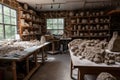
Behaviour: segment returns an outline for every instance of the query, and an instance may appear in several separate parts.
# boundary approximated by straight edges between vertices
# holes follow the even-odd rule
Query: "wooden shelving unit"
[[[0,0],[0,3],[2,3],[10,7],[17,9],[18,8],[18,4],[17,0]]]
[[[110,18],[111,20],[110,16],[106,15],[104,11],[98,11],[88,12],[90,11],[82,12],[79,11],[74,13],[73,12],[69,12],[70,15],[69,16],[70,21],[69,24],[71,26],[71,30],[68,31],[71,33],[71,37],[75,38],[76,37],[82,38],[95,39],[93,38],[98,39],[107,39],[108,41],[110,34]]]
[[[20,31],[20,35],[21,39],[26,41],[27,39],[27,41],[31,40],[38,39],[39,36],[40,38],[41,32],[41,25],[40,18],[36,13],[34,10],[30,9],[27,10],[21,7],[20,6],[18,12],[19,10],[19,19],[18,17],[19,23],[18,23]]]

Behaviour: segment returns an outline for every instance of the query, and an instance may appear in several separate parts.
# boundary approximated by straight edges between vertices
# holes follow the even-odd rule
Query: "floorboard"
[[[30,80],[72,80],[70,77],[70,58],[69,53],[65,53],[67,54],[60,54],[52,55],[48,55],[48,60],[44,63],[45,64],[41,66],[34,74],[31,78]]]

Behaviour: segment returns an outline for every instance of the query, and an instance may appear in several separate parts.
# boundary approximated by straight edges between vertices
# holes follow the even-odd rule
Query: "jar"
[[[99,12],[96,12],[96,16],[99,16]]]
[[[75,20],[71,20],[71,23],[75,23]]]
[[[83,36],[83,33],[80,33],[80,36]]]
[[[100,22],[104,22],[104,20],[102,19],[100,19]]]
[[[24,26],[25,22],[25,20],[23,19],[21,19],[21,25]]]
[[[30,19],[30,14],[26,14],[26,18],[29,19]]]
[[[76,30],[76,25],[74,25],[74,29],[72,30]]]
[[[94,29],[93,28],[93,26],[90,26],[90,30]]]
[[[102,36],[102,33],[99,33],[99,36]]]
[[[87,23],[87,20],[86,19],[82,19],[82,23]]]
[[[90,23],[93,23],[93,20],[90,20]]]
[[[84,16],[84,12],[80,12],[80,16]]]
[[[86,28],[87,31],[89,27],[88,26],[88,25],[85,26]]]
[[[77,31],[77,36],[79,36],[79,31]]]
[[[101,26],[100,29],[103,30],[103,26]]]
[[[97,19],[96,17],[95,22],[98,23],[99,21],[98,17]]]
[[[76,36],[76,32],[74,32],[74,36]]]
[[[24,6],[23,6],[25,10],[28,10],[28,4],[26,3],[24,3]]]
[[[76,16],[79,16],[78,12],[77,14],[76,12]]]
[[[25,22],[24,25],[24,26],[29,27],[29,24]]]
[[[100,27],[100,25],[96,25],[96,28],[99,29]]]
[[[104,25],[104,29],[108,29],[108,25]]]
[[[75,13],[71,12],[70,11],[69,16],[74,16],[74,14]]]
[[[32,22],[29,22],[29,25],[32,26]]]
[[[86,15],[89,16],[89,12],[87,10]]]
[[[90,33],[90,36],[93,36],[93,33]]]
[[[93,11],[92,15],[95,16],[95,13]]]
[[[30,31],[30,34],[33,34],[33,31]]]
[[[81,28],[80,24],[78,27],[78,30],[82,29]]]
[[[82,30],[85,30],[85,27],[82,27]]]
[[[103,15],[105,13],[102,11],[100,11],[100,15]]]
[[[34,12],[33,10],[29,10],[29,11],[32,15]]]
[[[77,19],[77,23],[79,23],[80,22],[78,17]]]

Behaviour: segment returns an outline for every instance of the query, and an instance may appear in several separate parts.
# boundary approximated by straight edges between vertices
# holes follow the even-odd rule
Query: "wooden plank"
[[[37,66],[30,71],[28,75],[26,75],[26,77],[22,80],[28,80],[35,71],[39,68],[40,64],[37,65]]]

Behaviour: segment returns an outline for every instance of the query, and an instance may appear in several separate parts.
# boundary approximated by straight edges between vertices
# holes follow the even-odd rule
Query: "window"
[[[64,19],[62,18],[56,18],[58,19],[55,18],[53,19],[47,19],[47,29],[51,34],[58,35],[62,35],[64,30]]]
[[[8,7],[1,4],[0,5],[0,33],[1,37],[0,35],[0,40],[7,39],[15,39],[15,35],[17,34],[17,14],[16,10],[13,9]]]

